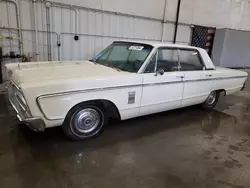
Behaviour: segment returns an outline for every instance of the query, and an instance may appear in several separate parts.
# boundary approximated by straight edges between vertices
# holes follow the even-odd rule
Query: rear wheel
[[[205,109],[210,109],[214,108],[217,103],[219,99],[220,93],[219,91],[212,91],[209,95],[204,103],[202,103],[202,107],[207,108]]]
[[[63,130],[66,135],[70,138],[74,140],[79,140],[91,138],[99,134],[101,131],[106,122],[106,114],[104,109],[102,106],[98,105],[91,104],[89,105],[85,104],[87,105],[79,105],[73,108],[69,113],[66,118],[64,123],[63,124]]]

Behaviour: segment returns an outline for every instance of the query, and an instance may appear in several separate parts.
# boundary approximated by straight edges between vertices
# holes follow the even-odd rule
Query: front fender
[[[63,120],[70,109],[74,106],[80,103],[95,100],[107,100],[113,103],[117,108],[120,114],[122,120],[138,116],[140,105],[142,86],[138,85],[139,86],[119,87],[110,89],[106,89],[96,90],[98,89],[90,90],[74,91],[62,93],[44,95],[38,96],[36,100],[39,108],[45,119],[50,121],[55,120]],[[134,93],[134,100],[130,101],[131,93]]]

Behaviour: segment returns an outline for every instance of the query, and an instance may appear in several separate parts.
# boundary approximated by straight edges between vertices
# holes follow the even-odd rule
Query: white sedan
[[[197,104],[201,104],[206,108],[213,108],[216,104],[222,91],[225,96],[241,90],[242,90],[248,75],[246,72],[217,67],[215,67],[205,50],[199,48],[181,45],[177,45],[162,43],[125,41],[116,41],[104,50],[93,59],[89,61],[49,62],[16,63],[6,65],[10,81],[8,88],[10,101],[17,113],[19,120],[25,123],[34,130],[39,131],[43,131],[47,128],[62,125],[65,134],[72,139],[83,139],[92,137],[100,133],[107,121],[110,117],[122,120]]]

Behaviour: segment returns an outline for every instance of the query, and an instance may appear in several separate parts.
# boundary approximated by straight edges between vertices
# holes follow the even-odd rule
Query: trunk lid
[[[218,71],[220,73],[225,74],[229,76],[246,76],[247,78],[248,74],[248,73],[244,71],[240,70],[233,69],[221,67],[216,67],[216,71]]]

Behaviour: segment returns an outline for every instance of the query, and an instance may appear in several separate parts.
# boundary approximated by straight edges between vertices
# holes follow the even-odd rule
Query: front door
[[[212,88],[212,84],[213,70],[206,70],[198,51],[196,50],[184,49],[180,49],[179,51],[180,65],[180,69],[182,73],[183,71],[184,77],[184,84],[183,99],[181,105],[182,107],[197,104],[204,102],[210,93]]]
[[[178,53],[177,49],[160,48],[152,58],[143,74],[143,87],[141,104],[140,113],[139,111],[140,116],[164,111],[179,108],[181,105],[184,84],[183,80],[184,76],[184,73],[179,71],[178,60]]]

